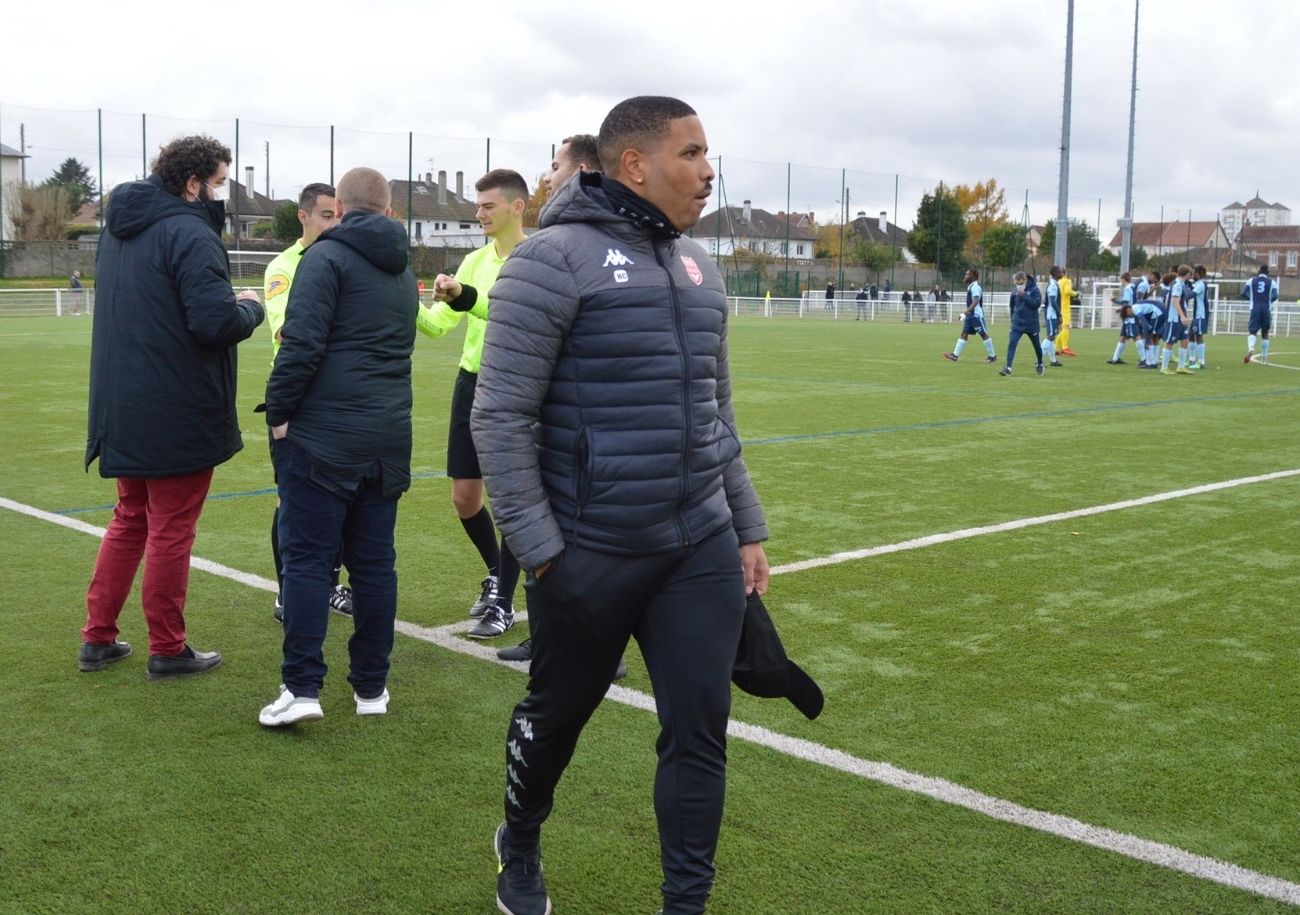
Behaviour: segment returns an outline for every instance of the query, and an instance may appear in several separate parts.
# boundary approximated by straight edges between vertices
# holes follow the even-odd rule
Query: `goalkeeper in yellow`
[[[1078,354],[1069,348],[1069,340],[1071,320],[1071,308],[1075,293],[1070,280],[1063,267],[1053,266],[1051,270],[1051,275],[1058,285],[1059,289],[1061,312],[1061,325],[1056,340],[1057,349],[1055,355],[1076,356]]]

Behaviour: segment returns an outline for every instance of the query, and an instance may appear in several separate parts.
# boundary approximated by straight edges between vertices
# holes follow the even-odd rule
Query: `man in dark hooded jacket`
[[[1041,293],[1033,276],[1019,271],[1014,278],[1015,288],[1010,297],[1011,326],[1005,366],[998,374],[1002,376],[1010,376],[1019,340],[1022,335],[1029,337],[1037,358],[1036,371],[1039,376],[1044,374],[1043,350],[1039,334],[1039,310],[1042,304]]]
[[[98,457],[102,477],[116,478],[119,500],[100,548],[89,590],[79,669],[93,672],[132,653],[129,643],[117,640],[117,621],[142,558],[146,561],[140,596],[148,625],[150,678],[202,673],[222,662],[217,652],[196,652],[187,644],[184,612],[194,531],[215,468],[243,448],[236,410],[236,345],[252,334],[265,316],[254,292],[234,293],[221,237],[230,149],[208,136],[178,138],[161,150],[149,179],[120,185],[112,192],[96,261],[96,306],[93,319],[86,468]]]
[[[332,568],[341,548],[353,591],[353,635],[349,643],[350,673],[357,715],[384,715],[389,699],[386,683],[394,634],[397,590],[394,539],[398,499],[410,484],[412,386],[411,363],[418,303],[417,280],[408,265],[408,241],[403,227],[391,218],[389,186],[379,171],[357,167],[344,175],[336,188],[341,223],[325,231],[303,255],[290,292],[280,349],[267,386],[266,410],[281,506],[279,540],[284,564],[284,632],[281,694],[259,714],[260,723],[271,728],[324,717],[318,698],[326,672],[323,649],[328,623]]]

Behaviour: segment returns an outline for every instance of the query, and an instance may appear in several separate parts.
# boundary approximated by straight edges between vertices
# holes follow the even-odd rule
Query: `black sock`
[[[498,592],[498,605],[504,607],[513,609],[513,597],[520,574],[520,566],[506,542],[503,536],[500,543],[500,568]]]
[[[488,510],[484,506],[477,514],[468,519],[462,518],[461,522],[467,534],[478,550],[488,570],[488,575],[497,576],[500,563],[500,552],[498,547],[496,530]]]
[[[273,516],[271,528],[271,543],[274,565],[279,591],[283,592],[283,563],[280,551],[278,531],[278,523],[281,509],[277,503]]]

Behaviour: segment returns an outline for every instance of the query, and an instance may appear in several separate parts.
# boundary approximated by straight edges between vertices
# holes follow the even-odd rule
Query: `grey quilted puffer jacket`
[[[691,545],[733,524],[742,544],[766,540],[768,528],[744,463],[732,408],[726,337],[727,309],[722,279],[702,248],[688,239],[655,238],[644,227],[614,212],[604,195],[599,174],[584,174],[566,183],[542,214],[542,230],[516,247],[491,291],[492,302],[471,425],[495,519],[524,569],[535,569],[571,544],[611,554],[651,554]]]

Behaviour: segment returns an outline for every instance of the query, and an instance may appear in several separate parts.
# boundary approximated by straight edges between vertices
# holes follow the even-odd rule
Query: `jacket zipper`
[[[681,507],[685,503],[689,488],[688,460],[690,451],[691,414],[690,395],[690,364],[680,298],[670,270],[662,258],[658,244],[652,241],[656,261],[666,274],[672,301],[674,329],[677,337],[683,370],[682,393],[683,424],[679,484],[679,500],[675,519],[683,545],[690,545],[689,533],[681,513]]]

